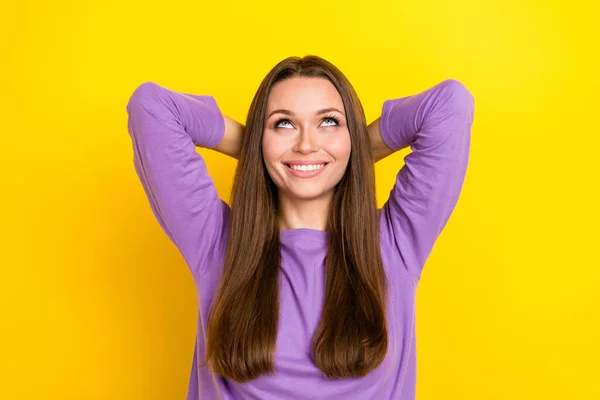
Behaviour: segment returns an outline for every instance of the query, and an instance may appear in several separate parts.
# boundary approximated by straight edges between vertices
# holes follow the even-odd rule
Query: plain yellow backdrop
[[[224,113],[244,123],[247,110],[261,79],[278,61],[291,55],[317,54],[336,64],[351,80],[361,99],[369,122],[378,117],[384,100],[419,92],[446,78],[460,79],[473,93],[476,107],[469,167],[461,199],[426,264],[417,297],[418,399],[600,399],[600,205],[599,52],[598,9],[592,1],[473,0],[435,1],[316,1],[289,2],[115,1],[90,2],[81,1],[12,1],[0,11],[0,100],[1,324],[0,399],[185,399],[192,359],[197,305],[192,278],[182,258],[155,220],[133,167],[133,153],[126,127],[127,98],[140,83],[148,80],[183,92],[214,95]],[[210,150],[201,149],[222,198],[228,200],[236,161]],[[376,164],[378,202],[382,206],[407,153],[407,148]]]

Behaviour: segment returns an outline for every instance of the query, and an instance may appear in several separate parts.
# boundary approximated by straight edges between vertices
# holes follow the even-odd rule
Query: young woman
[[[420,93],[384,101],[380,118],[367,126],[360,101],[346,77],[335,66],[318,56],[285,58],[268,73],[252,101],[245,126],[222,114],[213,96],[178,93],[151,82],[143,83],[130,95],[128,129],[133,144],[135,168],[159,224],[183,255],[193,275],[199,301],[198,330],[187,399],[414,399],[416,382],[415,297],[421,271],[437,239],[457,203],[467,169],[475,99],[460,81],[448,79]],[[195,150],[196,146],[213,149],[238,159],[230,205],[220,199],[202,158]],[[384,206],[377,210],[373,163],[406,146],[412,147]]]

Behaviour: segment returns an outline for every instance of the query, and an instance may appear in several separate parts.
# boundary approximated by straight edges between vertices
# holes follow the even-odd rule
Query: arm
[[[213,97],[188,95],[172,91],[151,82],[142,83],[133,93],[126,107],[128,114],[128,131],[132,140],[135,170],[141,182],[153,212],[163,230],[180,251],[194,275],[201,274],[205,257],[217,244],[226,221],[228,205],[220,200],[202,157],[195,150],[196,146],[214,149],[220,144],[224,136],[225,126],[224,119]]]
[[[374,163],[379,161],[384,158],[394,153],[395,151],[389,147],[382,138],[380,130],[380,123],[381,117],[373,121],[372,123],[368,125],[368,129],[371,145],[371,150],[373,157]]]
[[[408,146],[413,150],[404,158],[405,164],[398,173],[389,198],[382,208],[382,216],[385,220],[390,242],[395,245],[408,272],[418,277],[437,239],[448,220],[458,200],[466,173],[470,149],[471,128],[474,115],[474,98],[461,82],[448,79],[418,94],[385,101],[382,108],[382,114],[376,124],[379,129],[370,126],[375,150],[380,157]]]
[[[225,133],[221,142],[213,149],[221,153],[225,154],[239,161],[240,150],[241,150],[242,137],[245,131],[245,126],[225,115],[223,115],[225,124]]]

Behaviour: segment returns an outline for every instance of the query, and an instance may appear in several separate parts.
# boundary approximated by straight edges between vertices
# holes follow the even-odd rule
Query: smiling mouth
[[[294,171],[303,172],[308,172],[317,171],[323,168],[330,163],[313,164],[309,165],[294,165],[286,163],[283,164],[288,168]]]

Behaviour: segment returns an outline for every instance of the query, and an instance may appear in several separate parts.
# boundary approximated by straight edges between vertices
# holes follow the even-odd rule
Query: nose
[[[294,151],[304,154],[308,154],[312,152],[318,151],[318,145],[316,137],[316,133],[309,128],[303,128],[297,137],[297,140],[294,147]]]

